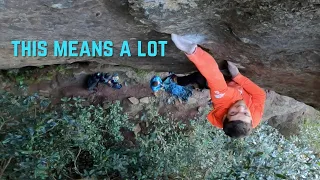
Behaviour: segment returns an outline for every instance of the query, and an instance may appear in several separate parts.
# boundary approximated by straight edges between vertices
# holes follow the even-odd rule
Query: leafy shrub
[[[319,142],[320,136],[320,115],[318,115],[314,118],[316,119],[306,119],[305,118],[304,123],[302,123],[300,127],[301,129],[301,134],[300,132],[299,136],[295,136],[291,137],[291,140],[296,144],[299,146],[303,146],[307,144],[311,146],[313,149],[313,150],[317,152],[319,157],[320,157],[320,140]]]
[[[109,179],[116,176],[122,179],[319,179],[319,160],[307,146],[297,146],[279,134],[276,130],[264,123],[250,136],[239,140],[233,140],[225,136],[222,131],[212,127],[204,118],[205,114],[198,118],[189,122],[183,122],[160,116],[154,108],[146,108],[139,120],[141,131],[137,134],[135,146],[127,146],[120,131],[120,127],[132,128],[127,117],[122,111],[119,102],[110,106],[107,111],[99,106],[82,106],[82,99],[77,98],[69,99],[64,98],[62,105],[50,106],[48,101],[34,96],[26,98],[3,94],[0,101],[1,109],[0,149],[2,166],[7,166],[3,176],[9,179],[65,179],[70,176],[73,178],[96,177],[100,179]]]
[[[192,120],[190,125],[183,124],[182,122],[176,122],[171,119],[161,117],[151,109],[145,118],[149,124],[153,124],[151,132],[146,135],[142,135],[138,138],[141,142],[140,151],[140,156],[138,160],[139,173],[136,177],[148,179],[163,177],[172,177],[182,179],[285,179],[319,179],[319,160],[310,149],[306,147],[302,148],[287,140],[273,128],[264,123],[250,136],[239,140],[234,140],[224,135],[222,131],[212,127],[209,123],[203,120],[205,115],[197,120]]]
[[[106,147],[105,144],[113,144],[123,139],[119,129],[126,126],[127,116],[121,113],[122,110],[118,103],[111,105],[108,111],[99,106],[94,106],[84,107],[81,105],[83,100],[78,98],[68,99],[64,98],[62,104],[52,109],[48,109],[50,103],[47,99],[41,100],[36,96],[31,96],[27,98],[19,97],[8,94],[3,94],[0,101],[1,105],[1,114],[5,115],[1,119],[7,118],[1,130],[1,159],[4,165],[9,162],[5,176],[10,179],[44,179],[52,177],[63,179],[68,176],[84,176],[106,174],[109,169],[116,169],[110,161],[121,159],[116,152],[119,147]],[[89,154],[88,162],[80,162],[83,164],[78,164],[82,154]]]

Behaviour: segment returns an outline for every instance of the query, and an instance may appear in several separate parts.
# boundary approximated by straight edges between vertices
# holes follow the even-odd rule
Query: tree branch
[[[1,179],[4,173],[4,172],[10,163],[12,159],[12,158],[11,156],[5,165],[1,170],[0,175],[0,179]]]

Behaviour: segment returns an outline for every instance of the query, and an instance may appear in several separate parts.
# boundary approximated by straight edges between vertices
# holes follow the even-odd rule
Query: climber
[[[202,75],[206,78],[208,86],[210,89],[210,94],[214,108],[207,116],[207,118],[211,124],[218,128],[222,128],[225,134],[233,138],[240,138],[249,135],[252,131],[252,129],[257,127],[261,120],[264,109],[264,105],[266,97],[264,90],[259,87],[246,77],[241,74],[238,69],[233,63],[228,61],[228,68],[233,80],[227,83],[221,73],[215,60],[211,55],[206,52],[194,42],[176,34],[172,34],[171,37],[177,48],[184,52],[191,62],[193,62]]]

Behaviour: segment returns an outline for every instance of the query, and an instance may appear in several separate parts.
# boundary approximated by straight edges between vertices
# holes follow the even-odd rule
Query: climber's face
[[[251,112],[250,112],[249,108],[248,108],[243,100],[239,100],[230,107],[227,113],[227,117],[229,120],[230,121],[240,120],[246,123],[247,123],[251,124],[252,120]]]

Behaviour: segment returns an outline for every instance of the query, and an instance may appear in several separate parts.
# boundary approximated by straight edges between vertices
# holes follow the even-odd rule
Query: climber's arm
[[[252,114],[253,120],[253,127],[256,127],[259,123],[262,117],[262,113],[263,114],[266,97],[266,95],[265,91],[249,79],[241,74],[239,73],[233,80],[241,86],[247,92],[252,96],[252,106],[253,110]]]
[[[234,81],[237,83],[252,96],[252,100],[254,104],[264,104],[266,97],[266,95],[263,89],[261,88],[249,79],[241,74],[240,73],[235,77],[233,78],[233,82]]]
[[[199,47],[197,47],[194,53],[190,54],[186,54],[190,61],[192,61],[200,72],[206,79],[209,87],[212,93],[211,94],[214,92],[214,94],[219,94],[223,93],[227,91],[227,85],[224,78],[222,73],[220,71],[218,65],[213,57]]]

